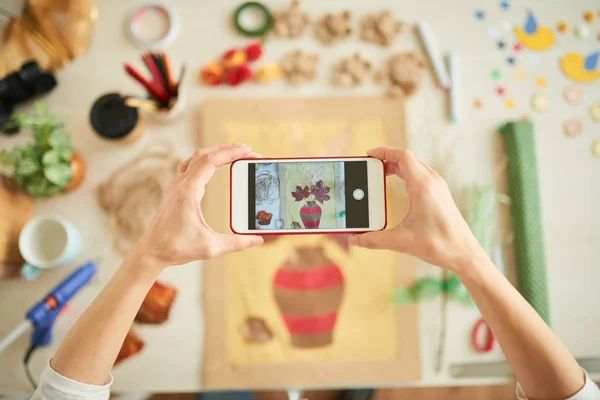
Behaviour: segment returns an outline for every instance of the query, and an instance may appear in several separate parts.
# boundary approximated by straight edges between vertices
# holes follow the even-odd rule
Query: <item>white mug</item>
[[[21,275],[27,280],[33,279],[39,275],[43,269],[51,268],[65,265],[73,261],[80,253],[82,246],[82,241],[80,233],[68,220],[59,216],[51,215],[42,215],[34,218],[27,223],[22,230],[19,237],[19,250],[26,262],[21,269]]]

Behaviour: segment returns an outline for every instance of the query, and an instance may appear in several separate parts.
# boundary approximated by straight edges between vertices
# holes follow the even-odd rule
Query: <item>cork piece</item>
[[[329,13],[323,16],[317,23],[315,30],[315,36],[320,42],[326,45],[331,45],[339,42],[349,37],[352,33],[351,23],[352,15],[349,11],[344,11],[336,14]]]
[[[257,317],[247,317],[240,329],[240,333],[247,342],[252,343],[264,343],[269,341],[274,337],[266,322],[264,319]]]
[[[384,84],[389,87],[388,94],[393,97],[398,96],[403,94],[409,96],[417,91],[421,83],[423,74],[423,70],[426,65],[420,56],[415,53],[409,52],[393,54],[382,66],[375,76],[376,82]]]
[[[332,78],[332,84],[335,86],[349,87],[362,85],[367,74],[371,71],[372,67],[370,63],[364,59],[357,53],[352,56],[341,60],[334,66]]]
[[[293,0],[289,8],[285,10],[278,11],[273,13],[274,21],[273,29],[272,31],[275,35],[286,38],[296,38],[302,35],[310,22],[310,18],[308,14],[300,9],[300,0]]]
[[[296,50],[289,53],[285,56],[281,65],[283,72],[285,81],[289,84],[294,85],[298,85],[312,81],[316,78],[317,67],[319,59],[318,55],[306,53],[300,50]]]
[[[361,26],[361,37],[363,41],[374,43],[384,46],[390,46],[396,37],[400,32],[402,28],[402,22],[394,20],[394,14],[390,11],[383,11],[379,13],[367,15],[363,20]]]

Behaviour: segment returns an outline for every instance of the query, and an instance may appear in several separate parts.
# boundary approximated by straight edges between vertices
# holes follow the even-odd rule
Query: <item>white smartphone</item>
[[[297,234],[337,232],[341,233],[374,231],[385,229],[387,216],[386,207],[384,164],[380,159],[368,157],[338,158],[252,159],[235,161],[231,166],[230,226],[232,231],[239,234]]]

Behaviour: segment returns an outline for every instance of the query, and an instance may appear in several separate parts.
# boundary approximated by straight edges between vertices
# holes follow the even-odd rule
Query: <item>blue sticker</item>
[[[477,18],[479,20],[484,20],[485,18],[485,13],[481,10],[476,10],[475,14],[475,18]]]
[[[585,69],[589,71],[591,71],[595,69],[598,63],[598,59],[600,55],[600,52],[595,52],[585,58],[584,65]]]
[[[509,2],[505,0],[506,1],[501,1],[500,6],[503,10],[508,10],[510,8],[510,4]]]
[[[516,61],[514,57],[509,56],[507,59],[507,61],[510,65],[514,65]]]
[[[528,10],[528,18],[525,27],[525,31],[530,35],[534,33],[537,29],[537,23],[535,18],[532,12]]]

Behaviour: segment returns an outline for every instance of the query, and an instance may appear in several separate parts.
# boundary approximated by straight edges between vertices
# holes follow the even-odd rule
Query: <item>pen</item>
[[[417,25],[417,29],[422,41],[424,47],[433,68],[439,84],[443,89],[449,89],[451,85],[448,75],[441,56],[437,47],[437,43],[430,27],[428,23],[424,21],[420,21]]]

